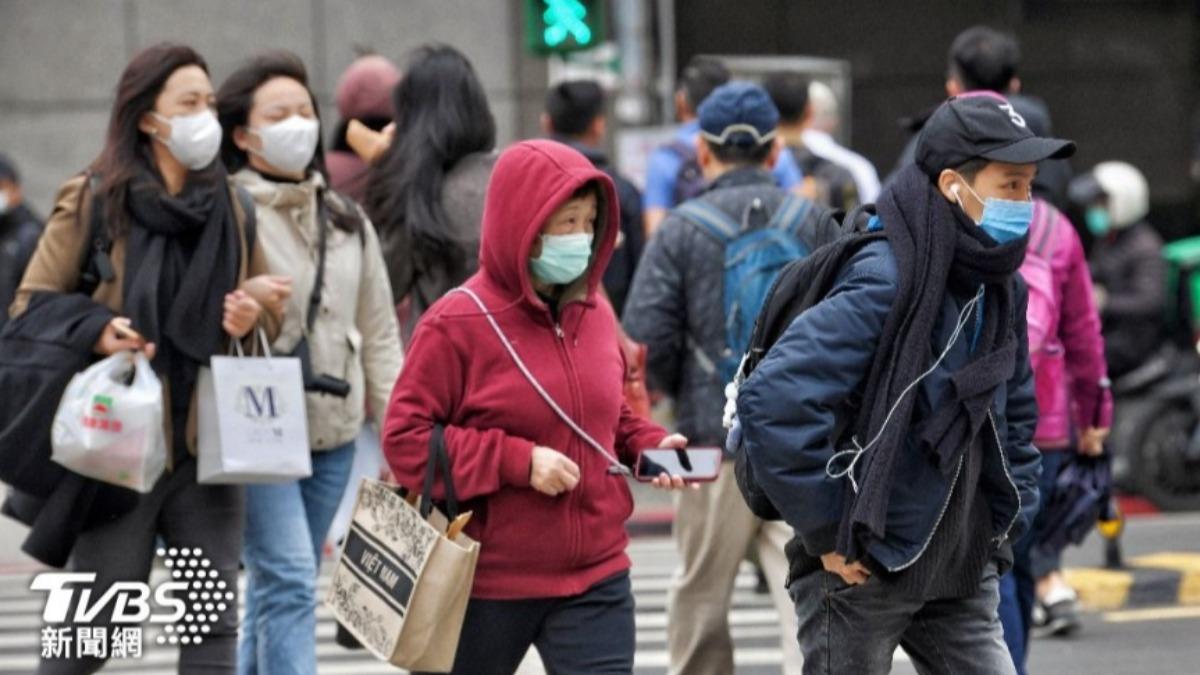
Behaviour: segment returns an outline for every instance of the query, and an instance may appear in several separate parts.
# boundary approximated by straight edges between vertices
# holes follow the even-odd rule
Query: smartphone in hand
[[[643,450],[640,454],[634,475],[639,482],[651,482],[655,477],[664,474],[681,476],[686,482],[712,482],[718,477],[723,459],[723,452],[720,448],[710,447],[697,447],[684,449],[656,448]]]

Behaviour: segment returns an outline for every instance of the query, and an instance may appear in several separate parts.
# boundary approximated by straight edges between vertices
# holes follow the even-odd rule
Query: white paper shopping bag
[[[311,451],[309,446],[305,396],[300,362],[296,358],[273,356],[240,356],[212,357],[211,367],[200,369],[197,382],[198,410],[198,482],[207,484],[254,483],[281,482],[311,476]]]

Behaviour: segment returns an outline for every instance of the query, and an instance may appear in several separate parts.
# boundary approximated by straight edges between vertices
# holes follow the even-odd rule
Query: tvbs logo
[[[236,408],[239,413],[250,420],[267,423],[271,422],[279,418],[284,412],[281,399],[275,386],[267,385],[256,386],[248,385],[240,388],[237,395]]]
[[[89,572],[43,573],[36,576],[31,583],[30,590],[47,592],[47,597],[42,618],[54,635],[42,635],[52,652],[59,653],[70,649],[70,627],[60,627],[64,624],[76,626],[81,639],[86,626],[91,639],[108,624],[115,626],[150,623],[164,625],[156,643],[176,645],[200,644],[215,629],[221,614],[236,608],[233,584],[225,580],[198,548],[159,548],[157,554],[169,572],[169,579],[153,586],[145,582],[119,581],[102,590],[94,588],[97,575]],[[99,626],[91,627],[98,619],[104,619]]]
[[[153,623],[173,623],[184,617],[188,611],[185,600],[188,584],[181,582],[167,582],[152,590],[146,582],[116,581],[98,598],[93,599],[93,589],[89,586],[96,581],[96,573],[43,573],[36,576],[30,586],[31,590],[46,591],[48,595],[43,614],[43,621],[52,624],[70,623],[91,624],[106,608],[111,607],[113,624],[139,624],[149,621]],[[153,613],[151,606],[152,592],[154,604],[166,612]],[[76,598],[74,615],[69,617],[69,609]]]

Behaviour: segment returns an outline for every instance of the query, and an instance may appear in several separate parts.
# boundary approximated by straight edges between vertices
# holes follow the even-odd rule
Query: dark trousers
[[[237,638],[237,581],[244,515],[244,496],[241,486],[199,485],[196,481],[196,461],[189,457],[184,463],[161,477],[150,493],[143,495],[134,510],[111,522],[84,532],[75,545],[69,565],[71,571],[96,573],[92,594],[93,602],[116,581],[147,581],[160,543],[169,554],[170,549],[200,549],[209,566],[195,569],[216,570],[217,576],[204,579],[224,582],[226,591],[235,594],[232,601],[224,601],[225,611],[216,611],[218,619],[203,636],[203,642],[179,647],[178,673],[190,675],[222,675],[235,673]],[[41,675],[94,673],[106,662],[95,657],[77,658],[73,651],[71,659],[49,659],[41,661],[37,672]],[[142,651],[173,649],[169,645],[159,646],[156,642],[157,635],[166,633],[161,625],[143,623]],[[102,614],[89,625],[111,631],[111,611]],[[68,618],[74,617],[75,608],[71,606]]]
[[[796,604],[799,623],[798,637],[804,657],[804,675],[884,675],[890,672],[895,648],[902,645],[920,675],[1013,675],[1013,664],[1003,640],[996,612],[998,601],[998,580],[996,563],[988,563],[974,596],[952,599],[921,601],[900,595],[893,588],[873,577],[863,585],[849,586],[837,575],[820,569],[794,580],[789,590]]]
[[[1030,530],[1014,547],[1014,563],[1012,569],[1001,581],[1001,601],[999,611],[1004,631],[1004,636],[1019,675],[1025,675],[1033,608],[1036,601],[1036,584],[1038,579],[1058,568],[1059,555],[1050,555],[1037,551],[1035,546],[1045,531],[1045,507],[1053,497],[1058,473],[1063,464],[1069,460],[1073,450],[1042,452],[1042,472],[1040,480],[1040,510]]]
[[[536,647],[549,675],[580,675],[629,674],[632,670],[635,644],[634,603],[629,575],[624,573],[601,582],[579,595],[562,598],[522,600],[492,600],[470,599],[453,670],[453,675],[513,675],[531,645]]]

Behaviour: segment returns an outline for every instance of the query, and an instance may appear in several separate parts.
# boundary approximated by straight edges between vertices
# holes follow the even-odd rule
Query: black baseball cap
[[[1030,130],[1024,118],[1000,95],[987,92],[950,98],[939,107],[924,126],[918,139],[915,158],[916,164],[928,175],[934,178],[944,169],[951,169],[976,158],[1015,164],[1032,164],[1048,159],[1062,159],[1072,156],[1077,148],[1070,140],[1039,137]]]

